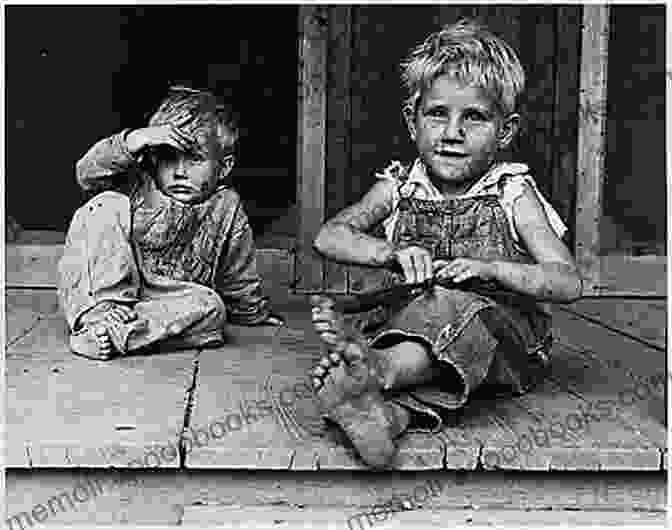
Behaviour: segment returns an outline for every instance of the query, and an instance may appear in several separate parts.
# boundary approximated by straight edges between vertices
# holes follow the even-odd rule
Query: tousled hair
[[[219,138],[223,154],[234,153],[239,136],[239,130],[238,117],[231,105],[222,102],[211,92],[193,89],[186,86],[172,86],[156,111],[150,117],[148,125],[152,126],[174,122],[176,117],[185,109],[191,115],[191,119],[179,128],[196,137],[200,145],[195,149],[204,154],[205,147],[203,139],[214,133]]]
[[[453,76],[461,82],[481,88],[493,101],[502,113],[509,114],[515,110],[517,99],[524,90],[525,80],[524,70],[514,50],[503,40],[496,36],[482,25],[472,19],[462,19],[457,22],[429,35],[423,42],[413,49],[401,64],[403,82],[408,92],[408,96],[403,102],[403,111],[414,115],[421,95],[439,76],[446,74]]]

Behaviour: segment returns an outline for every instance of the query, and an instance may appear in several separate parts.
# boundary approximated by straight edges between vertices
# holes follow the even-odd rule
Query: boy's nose
[[[449,141],[456,141],[463,140],[465,136],[464,126],[463,126],[462,122],[457,119],[451,119],[444,127],[442,133],[442,139]]]
[[[184,160],[179,160],[175,169],[174,176],[175,180],[182,179],[186,179],[187,177],[186,164]]]

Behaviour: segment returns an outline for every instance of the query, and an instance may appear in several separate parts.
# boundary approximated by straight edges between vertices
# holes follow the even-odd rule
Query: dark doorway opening
[[[86,199],[75,182],[74,164],[93,143],[126,127],[141,127],[171,82],[186,82],[200,88],[208,88],[233,102],[241,116],[241,137],[238,164],[232,176],[258,237],[271,232],[295,236],[296,222],[291,213],[296,202],[297,146],[298,6],[236,5],[172,6],[11,6],[6,9],[7,112],[6,135],[6,209],[24,228],[65,231],[75,209]]]

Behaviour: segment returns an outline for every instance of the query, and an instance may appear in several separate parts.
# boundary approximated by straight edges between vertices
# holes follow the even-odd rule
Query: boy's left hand
[[[496,279],[495,266],[493,262],[463,258],[458,258],[452,261],[438,260],[433,261],[434,275],[438,278],[451,278],[453,282],[458,283],[471,278],[478,278],[482,280],[491,280]]]

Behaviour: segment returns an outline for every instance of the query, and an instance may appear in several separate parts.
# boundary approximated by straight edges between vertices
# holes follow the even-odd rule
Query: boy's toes
[[[343,362],[343,359],[340,354],[336,352],[333,352],[329,354],[329,361],[330,359],[332,366],[336,366],[342,362]]]
[[[327,375],[328,371],[328,367],[324,367],[318,364],[319,365],[315,367],[312,372],[313,377],[322,378],[323,378]]]
[[[110,311],[110,316],[116,320],[123,323],[127,323],[138,318],[137,312],[133,309],[129,307],[122,305],[117,305],[112,309]]]
[[[331,368],[332,364],[331,360],[327,357],[322,357],[324,358],[321,358],[318,364],[318,366],[324,368],[325,370],[329,370]]]

